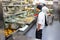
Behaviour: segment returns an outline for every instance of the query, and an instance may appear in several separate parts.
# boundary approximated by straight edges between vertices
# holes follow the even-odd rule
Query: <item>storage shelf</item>
[[[3,0],[1,1],[9,2],[11,0]]]
[[[1,5],[4,6],[9,6],[7,7],[12,6],[14,6],[12,7],[17,6],[31,6],[29,5],[20,5],[16,4],[18,5]]]
[[[8,39],[9,38],[16,33],[19,33],[21,35],[25,35],[32,27],[35,23],[36,21],[36,19],[31,22],[33,23],[31,23],[27,26],[24,27],[23,30],[24,31],[20,30],[22,28],[19,28],[14,32],[7,37],[5,38]]]
[[[8,21],[8,20],[4,22],[10,23],[14,23],[21,24],[29,24],[34,20],[36,20],[34,19],[36,18],[32,19],[32,21],[28,22],[29,23],[22,21],[24,22],[21,21],[17,22],[17,20],[13,19],[16,21]],[[11,20],[13,20],[12,18]]]
[[[9,19],[9,20],[7,19],[8,21],[5,21],[5,23],[12,24],[16,23],[19,26],[20,24],[23,24],[23,25],[28,25],[27,27],[26,26],[22,28],[18,28],[18,29],[17,28],[15,32],[11,33],[8,37],[6,37],[7,39],[12,36],[14,33],[16,33],[16,32],[20,31],[20,33],[25,34],[33,25],[36,22],[34,20],[35,20],[35,18],[33,20],[28,23],[27,23],[24,21],[14,19],[15,15],[17,19],[17,15],[24,15],[23,17],[25,17],[25,18],[29,16],[27,16],[25,17],[25,13],[27,15],[28,14],[28,11],[27,10],[26,11],[25,10],[23,11],[24,8],[25,8],[25,5],[26,7],[32,7],[31,9],[35,9],[32,6],[34,5],[29,3],[29,1],[27,2],[25,0],[14,1],[12,0],[12,1],[9,1],[7,0],[7,1],[3,1],[4,3],[2,3],[2,6],[6,8],[2,10],[6,11],[7,8],[8,12],[3,12],[6,13],[4,14],[5,15],[5,19],[11,17],[11,19]],[[9,8],[13,8],[14,7],[14,9],[11,9],[9,10]],[[13,12],[11,12],[11,14],[10,14],[10,11],[12,11],[13,10]],[[21,8],[21,7],[24,7],[24,8]],[[8,16],[6,16],[8,14]],[[21,29],[23,29],[23,31]],[[19,16],[22,17],[22,16]],[[19,22],[16,22],[19,21]],[[14,9],[16,9],[14,10]],[[20,9],[22,9],[20,10]],[[18,18],[20,18],[18,17]],[[12,21],[12,20],[14,20]],[[5,15],[6,14],[6,15]],[[20,29],[20,30],[19,30]]]
[[[53,5],[53,1],[46,1],[46,5]]]
[[[25,1],[11,1],[14,2],[18,2],[19,3],[20,2],[25,3]]]
[[[32,6],[30,5],[1,5],[3,6],[7,6],[7,7],[11,6],[15,7],[13,6]]]
[[[20,35],[24,35],[32,28],[36,21],[36,19],[31,22],[33,23],[27,24],[29,26],[23,31],[18,30],[18,32]]]

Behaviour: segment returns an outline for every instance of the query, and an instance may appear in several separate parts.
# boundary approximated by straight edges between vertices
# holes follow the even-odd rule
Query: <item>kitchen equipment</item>
[[[16,24],[11,24],[11,29],[17,29],[18,27],[19,26],[15,23]]]

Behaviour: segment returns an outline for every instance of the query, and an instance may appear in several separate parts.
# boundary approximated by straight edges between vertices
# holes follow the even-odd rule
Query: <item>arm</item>
[[[47,9],[47,15],[50,16],[51,16],[50,11],[49,13],[49,9]]]
[[[41,12],[38,16],[37,27],[37,31],[39,31],[41,27],[42,21],[42,17]]]
[[[37,32],[38,30],[39,32],[41,25],[42,24],[38,24]]]

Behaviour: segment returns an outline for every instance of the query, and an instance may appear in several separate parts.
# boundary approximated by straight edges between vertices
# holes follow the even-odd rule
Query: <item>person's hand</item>
[[[38,31],[41,29],[37,28],[37,32]]]
[[[38,24],[37,32],[38,31],[39,31],[41,27],[41,24]]]
[[[48,14],[48,16],[51,16],[51,14]]]

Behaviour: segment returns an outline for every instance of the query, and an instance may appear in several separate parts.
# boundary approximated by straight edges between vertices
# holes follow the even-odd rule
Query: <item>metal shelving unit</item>
[[[13,34],[18,31],[20,31],[20,34],[22,34],[22,35],[26,33],[33,25],[35,22],[36,19],[35,17],[33,17],[33,15],[32,16],[26,16],[29,15],[29,13],[31,13],[31,11],[30,10],[34,10],[34,8],[32,7],[33,6],[32,3],[29,3],[30,1],[27,1],[27,0],[8,0],[6,1],[6,0],[4,0],[2,1],[3,2],[2,5],[3,5],[3,13],[5,14],[3,16],[4,16],[4,21],[6,23],[9,25],[9,24],[16,24],[18,26],[18,29],[16,29],[16,31],[11,33],[12,34],[5,38],[9,38]],[[27,23],[23,21],[23,22],[22,21],[17,22],[19,20],[23,19],[24,20],[25,18],[27,18],[27,17],[33,17],[33,20],[31,22]],[[25,25],[25,26],[22,26],[22,28],[19,27],[22,24],[22,25]],[[24,29],[24,31],[21,30],[19,29]],[[25,27],[26,25],[28,25],[28,27]],[[21,18],[19,19],[17,17],[20,16],[19,18]],[[27,7],[27,9],[24,8]],[[6,29],[6,26],[5,26]],[[18,19],[16,20],[16,19]],[[22,16],[21,16],[22,15]],[[24,18],[24,19],[23,19]],[[13,26],[14,27],[14,26]],[[25,28],[25,29],[24,28]]]

